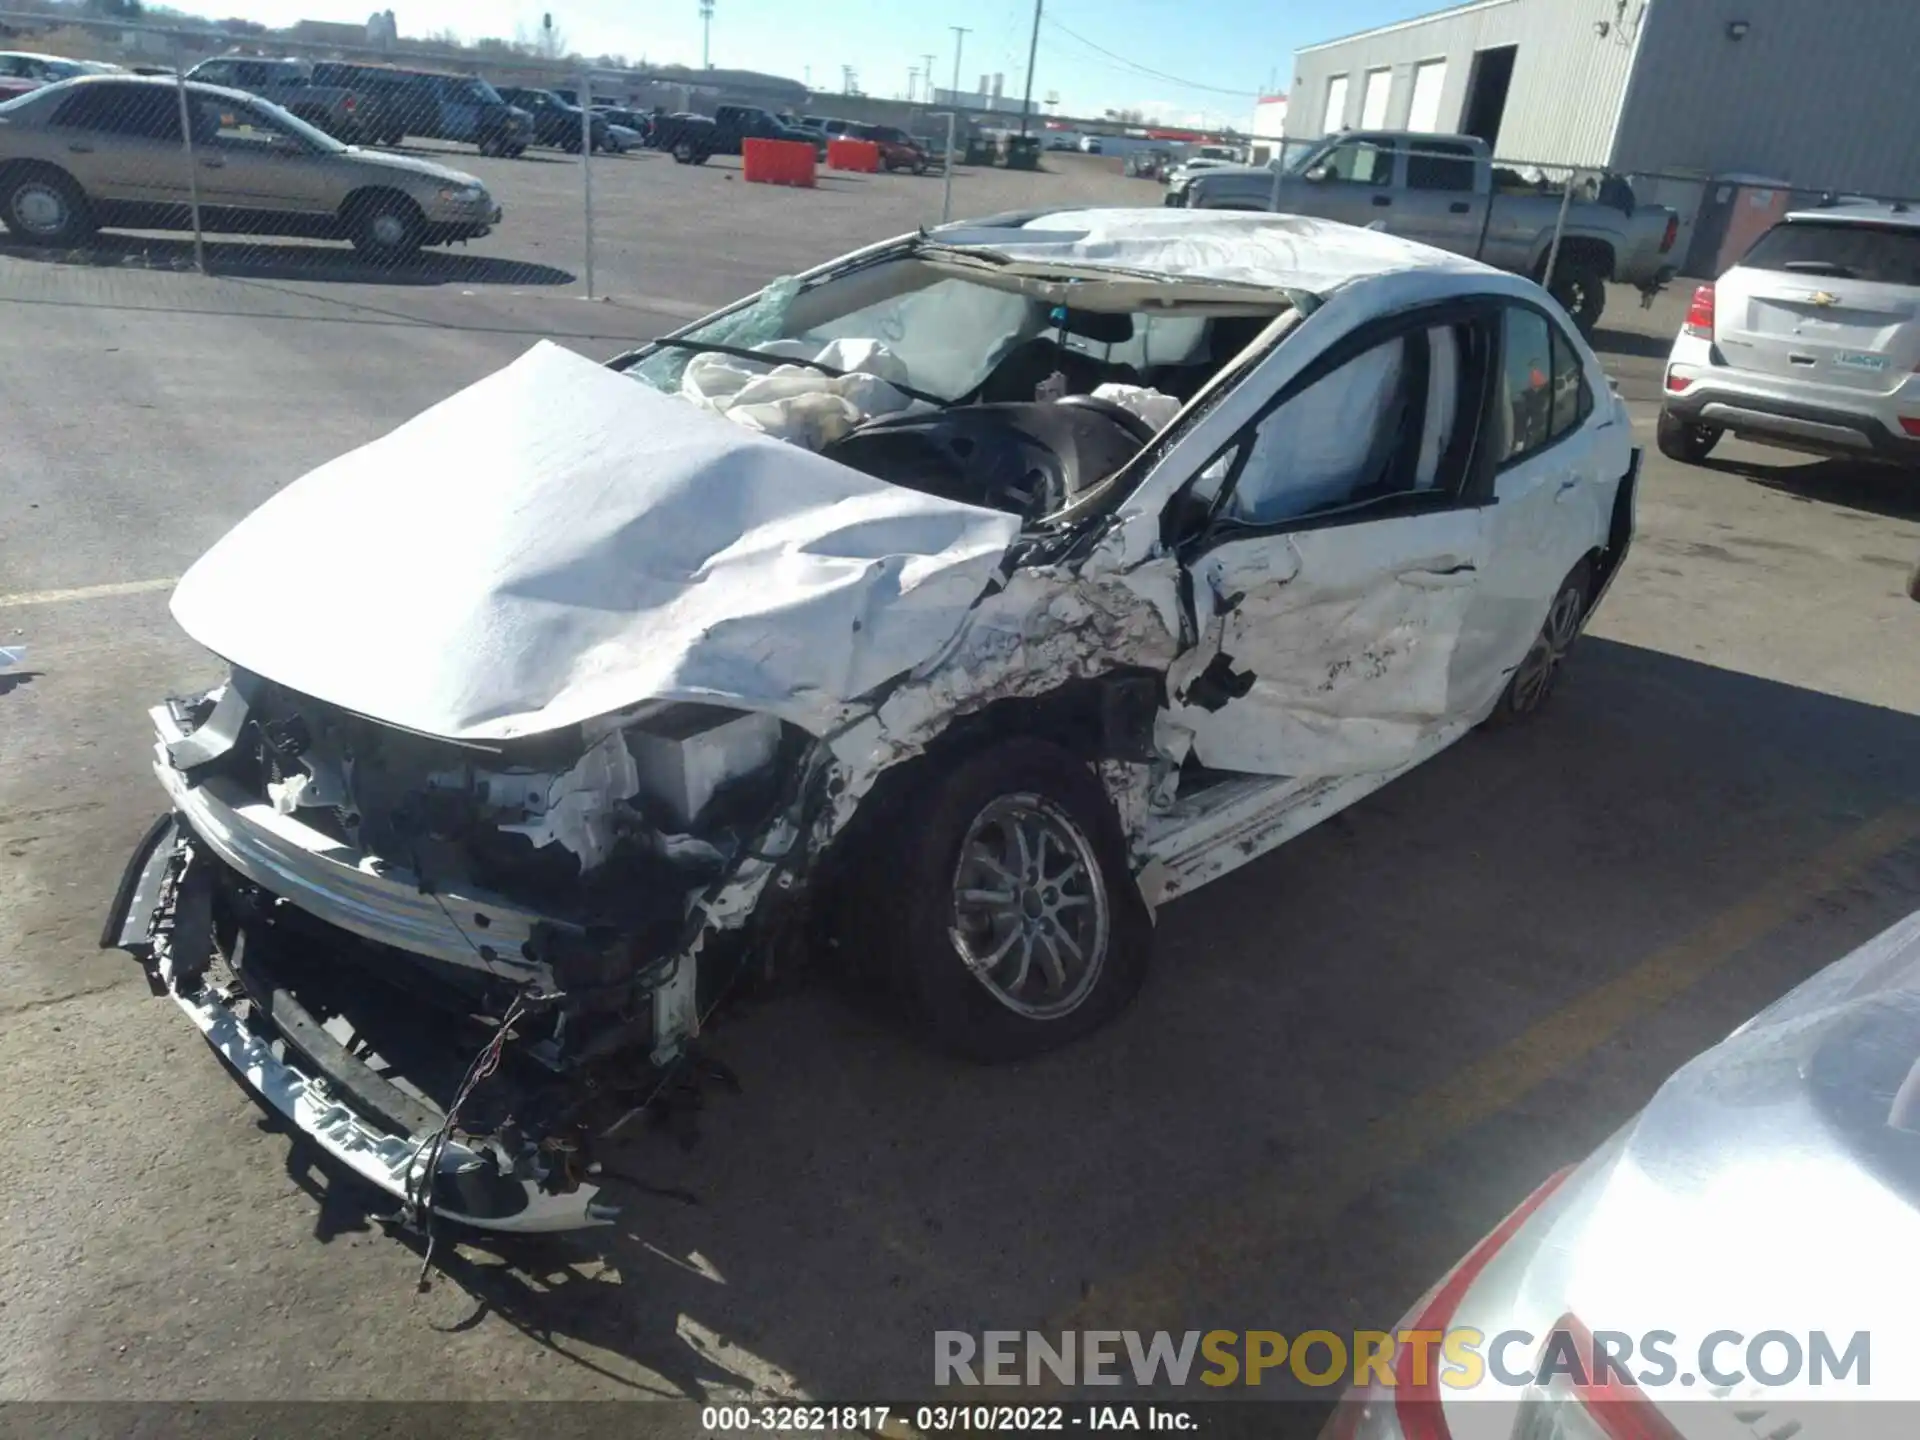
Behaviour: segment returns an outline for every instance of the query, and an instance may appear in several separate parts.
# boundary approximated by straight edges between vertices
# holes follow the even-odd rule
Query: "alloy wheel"
[[[1525,712],[1537,709],[1551,693],[1566,655],[1577,637],[1585,603],[1584,588],[1569,583],[1557,595],[1540,632],[1516,673],[1513,684],[1514,709]]]
[[[963,962],[995,999],[1017,1013],[1036,1020],[1057,1020],[1077,1009],[1094,989],[1105,963],[1111,917],[1104,877],[1090,838],[1067,812],[1043,796],[1027,793],[1000,796],[978,814],[964,839],[953,878],[952,940]]]

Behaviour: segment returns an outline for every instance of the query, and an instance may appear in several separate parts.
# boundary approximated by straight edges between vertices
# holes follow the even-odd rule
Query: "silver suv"
[[[1759,239],[1738,266],[1696,291],[1666,367],[1664,404],[1656,436],[1663,455],[1694,464],[1704,459],[1725,433],[1776,447],[1824,455],[1920,466],[1920,215],[1902,204],[1850,203],[1790,214]]]

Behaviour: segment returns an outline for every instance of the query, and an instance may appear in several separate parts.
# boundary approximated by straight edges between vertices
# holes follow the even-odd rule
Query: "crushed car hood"
[[[820,735],[846,719],[854,699],[936,655],[992,579],[1020,524],[1014,516],[912,492],[731,423],[546,342],[378,440],[304,475],[243,520],[190,569],[173,594],[172,613],[189,635],[230,662],[300,692],[393,725],[454,740],[499,740],[558,729],[649,700],[701,700],[771,713]]]

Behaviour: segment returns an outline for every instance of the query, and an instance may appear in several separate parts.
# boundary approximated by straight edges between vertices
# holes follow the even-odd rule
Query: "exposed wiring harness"
[[[427,1291],[437,1235],[434,1184],[445,1147],[450,1140],[462,1108],[477,1086],[497,1069],[504,1046],[515,1023],[526,1014],[529,1006],[529,990],[518,991],[494,1034],[474,1057],[437,1131],[421,1143],[407,1177],[405,1192],[410,1218],[426,1235],[425,1251],[416,1290]]]

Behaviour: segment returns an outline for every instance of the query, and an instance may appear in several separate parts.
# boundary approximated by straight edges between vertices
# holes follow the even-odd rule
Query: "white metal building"
[[[1288,138],[1313,138],[1337,129],[1379,127],[1472,133],[1492,142],[1503,160],[1574,165],[1712,179],[1737,174],[1768,176],[1791,188],[1920,198],[1920,147],[1911,142],[1920,101],[1913,78],[1920,49],[1920,0],[1472,0],[1434,14],[1301,49],[1296,55],[1287,124]],[[1683,203],[1680,194],[1651,194],[1635,179],[1641,198]]]
[[[1255,103],[1250,132],[1251,140],[1250,163],[1263,164],[1278,149],[1286,134],[1285,128],[1288,100],[1285,95],[1260,96]]]

